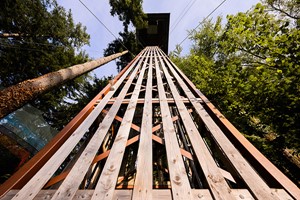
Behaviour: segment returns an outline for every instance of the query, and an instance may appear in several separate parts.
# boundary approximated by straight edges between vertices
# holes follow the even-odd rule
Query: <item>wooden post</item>
[[[19,108],[30,101],[34,99],[39,95],[46,92],[55,87],[65,82],[73,79],[96,68],[101,66],[127,53],[129,51],[123,51],[125,52],[115,54],[95,60],[91,61],[85,63],[72,66],[68,68],[46,74],[37,78],[28,80],[22,82],[4,89],[0,91],[0,119],[12,112]]]

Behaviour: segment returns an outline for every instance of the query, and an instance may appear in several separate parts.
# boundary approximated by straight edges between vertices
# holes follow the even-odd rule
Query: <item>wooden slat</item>
[[[152,60],[153,56],[152,48],[150,48],[150,60],[148,70],[146,89],[145,99],[141,129],[140,136],[140,142],[138,150],[137,165],[137,171],[135,180],[134,185],[133,195],[133,199],[152,199],[153,172],[152,161],[152,80],[153,72],[152,64],[153,66]]]
[[[213,199],[208,189],[192,189],[193,197],[192,199],[197,200],[211,200]],[[166,200],[171,200],[172,198],[171,192],[170,189],[155,189],[152,191],[153,195],[153,199]],[[232,189],[232,192],[236,200],[254,200],[253,196],[252,196],[248,190],[244,189]],[[123,189],[121,190],[115,190],[114,196],[113,199],[127,200],[131,200],[132,198],[132,190],[128,189]],[[75,195],[73,199],[74,200],[90,200],[92,195],[94,192],[94,190],[78,190]],[[55,192],[55,190],[41,190],[37,195],[35,199],[39,200],[41,199],[46,200],[50,200]],[[282,189],[270,189],[279,196],[281,200],[293,200],[293,198],[292,197],[288,195],[286,191]],[[10,200],[18,191],[19,190],[11,190],[0,200]]]
[[[225,154],[228,159],[232,164],[240,175],[256,198],[261,199],[279,199],[277,195],[271,191],[268,186],[242,156],[232,144],[229,140],[215,123],[209,115],[205,110],[201,104],[195,101],[195,97],[193,93],[189,89],[182,79],[179,76],[170,64],[169,68],[182,88],[186,95],[190,100],[192,104],[202,120],[205,124],[210,132],[212,136]]]
[[[230,175],[232,174],[227,171],[221,168],[219,168],[220,172],[221,172],[222,176],[228,180],[229,180],[234,183],[236,183],[236,182],[232,175]]]
[[[68,170],[52,178],[44,187],[45,188],[47,188],[63,180],[67,176],[70,171],[71,170]],[[107,151],[97,156],[93,159],[92,164],[94,164],[105,158],[107,158],[110,152],[110,150]],[[139,139],[139,135],[136,136],[127,141],[126,146],[126,147],[138,141]],[[183,155],[187,157],[189,155],[184,155],[183,151],[182,154]]]
[[[152,132],[154,132],[158,130],[162,127],[162,124],[159,124],[157,125],[152,128]],[[173,122],[179,119],[178,116],[173,116],[172,119]],[[194,111],[191,109],[188,110],[190,113]]]
[[[140,132],[140,127],[135,124],[132,123],[131,125],[132,126],[130,127],[138,132]],[[161,124],[160,124],[156,125],[156,126],[152,128],[152,132],[154,132],[158,130],[162,127]],[[116,115],[115,118],[117,121],[122,122],[123,119],[120,117]],[[178,116],[173,116],[175,117],[172,117],[173,122],[174,121],[178,120]],[[104,109],[101,111],[106,114],[108,113],[108,111]],[[187,110],[191,113],[192,111],[192,109]]]
[[[134,78],[135,74],[139,67],[136,67],[130,76],[122,90],[117,98],[116,102],[112,106],[108,113],[105,117],[101,123],[87,146],[74,166],[71,170],[69,174],[56,192],[53,197],[53,199],[72,199],[78,189],[78,188],[90,166],[94,157],[98,150],[106,134],[109,129],[112,122],[113,122],[114,118],[117,113],[126,94]]]
[[[170,180],[172,188],[173,199],[192,199],[192,193],[190,185],[184,165],[180,151],[179,146],[176,135],[171,116],[170,111],[162,81],[161,72],[159,68],[159,64],[155,56],[155,65],[157,80],[158,90],[160,102],[160,107],[162,118],[165,143],[169,170]],[[162,64],[164,63],[159,63]]]
[[[159,99],[157,98],[152,98],[152,104],[159,104]],[[139,104],[143,104],[145,103],[145,99],[138,99],[137,102]],[[169,103],[175,103],[174,99],[168,98],[167,101]],[[122,103],[123,104],[128,104],[130,100],[128,99],[124,99]],[[185,103],[190,103],[190,102],[187,98],[183,98],[182,101]],[[113,104],[115,100],[113,99],[112,99],[106,104]],[[201,102],[203,101],[199,98],[196,99],[200,102]],[[97,103],[101,102],[101,100],[100,100],[96,102],[96,106],[97,104]]]
[[[129,92],[131,93],[127,93],[126,96],[129,96],[133,94],[133,92]],[[145,89],[141,89],[140,93],[141,92],[146,90]],[[129,102],[128,101],[128,103],[129,103]]]
[[[61,199],[63,198],[67,198],[71,199],[75,193],[82,180],[90,165],[92,161],[94,156],[98,150],[107,132],[110,127],[110,125],[113,121],[114,117],[118,111],[121,104],[121,100],[118,101],[117,100],[103,120],[90,142],[84,151],[80,158],[72,169],[70,173],[67,178],[66,178],[53,198]],[[126,93],[129,88],[132,81],[135,75],[131,75],[130,79],[129,79],[123,89],[123,93],[119,95],[118,99],[121,99],[125,97]],[[137,68],[133,71],[135,71],[139,68]]]
[[[66,170],[68,171],[65,171],[49,180],[49,182],[43,187],[46,188],[47,188],[63,180],[67,176],[70,171],[71,170]]]
[[[220,170],[216,164],[213,158],[200,135],[200,134],[184,103],[180,99],[180,95],[173,82],[169,73],[166,68],[164,64],[162,66],[165,76],[167,80],[180,115],[184,126],[189,137],[194,150],[197,157],[206,179],[214,198],[219,199],[232,199],[231,190],[224,178]],[[163,63],[163,60],[159,57],[160,62]],[[165,60],[168,65],[170,67],[168,62]]]
[[[148,58],[146,55],[142,69],[140,72],[139,76],[130,101],[115,139],[112,148],[111,148],[109,157],[108,157],[95,189],[92,199],[112,199],[113,197],[118,176],[126,146],[127,139],[131,128],[131,125],[134,115],[138,97],[140,92],[142,81],[144,74]],[[147,55],[150,53],[147,51]],[[139,59],[142,60],[144,59]]]
[[[135,124],[132,123],[131,125],[132,126],[130,127],[138,132],[140,132],[140,127]],[[116,115],[115,118],[117,121],[122,122],[123,118],[119,117],[121,116]],[[104,109],[101,111],[106,114],[108,113],[108,111]]]
[[[115,91],[111,91],[106,94],[101,103],[97,105],[93,111],[90,114],[74,132],[56,152],[49,160],[23,188],[19,191],[13,199],[18,199],[22,200],[27,199],[33,199],[43,187],[61,164],[70,153],[92,124],[98,116],[108,101],[113,95]],[[137,61],[136,59],[132,65],[123,75],[117,82],[115,86],[117,89],[123,81],[134,66]]]
[[[191,160],[193,160],[192,155],[184,149],[180,148],[181,154],[186,157],[190,159]],[[164,145],[164,143],[162,139],[157,136],[152,134],[152,139],[157,142],[163,145]],[[131,128],[139,132],[140,132],[140,127],[132,123],[131,126]],[[152,132],[154,132],[161,128],[163,126],[160,124],[152,128]],[[115,118],[117,120],[120,122],[124,119],[116,115]],[[174,121],[178,120],[178,116],[175,116],[171,118]],[[102,112],[105,113],[109,112],[108,111],[104,109]],[[102,159],[102,154],[98,156],[95,157],[98,157]],[[190,110],[189,108],[188,112],[192,112],[191,108]],[[128,143],[127,141],[127,145],[128,147]],[[106,151],[106,155],[108,155],[107,153]],[[137,135],[135,138],[136,139]],[[134,141],[136,141],[135,139]]]
[[[97,156],[96,155],[92,163],[93,164],[94,164],[105,158],[107,158],[110,152],[110,150],[107,150],[107,151]],[[138,141],[139,139],[139,135],[136,136],[128,140],[126,144],[126,147]]]

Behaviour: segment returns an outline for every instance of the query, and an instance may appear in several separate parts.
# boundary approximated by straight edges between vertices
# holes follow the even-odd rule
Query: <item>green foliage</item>
[[[74,23],[72,17],[71,12],[66,12],[64,8],[58,5],[55,0],[43,0],[39,1],[21,0],[16,0],[10,1],[6,0],[0,2],[0,33],[17,33],[19,36],[0,39],[0,84],[5,87],[12,85],[25,80],[34,78],[42,75],[51,72],[80,63],[86,62],[88,57],[84,52],[80,51],[81,46],[89,43],[89,36],[86,32],[86,28],[79,24]],[[62,87],[56,88],[48,94],[35,101],[36,106],[43,110],[51,109],[51,107],[57,107],[66,94],[79,88],[85,78],[84,76],[66,84]]]
[[[297,25],[292,23],[294,19],[278,17],[278,13],[270,11],[265,5],[258,4],[247,12],[227,16],[227,23],[223,27],[220,16],[214,23],[210,20],[206,21],[200,29],[193,33],[191,37],[193,44],[189,55],[180,58],[175,51],[171,54],[173,60],[196,85],[240,130],[252,142],[279,167],[288,173],[291,178],[295,180],[300,179],[293,172],[293,164],[283,157],[283,150],[286,148],[298,150],[300,146],[300,139],[299,135],[300,129],[300,97],[300,73],[300,52],[300,31]]]
[[[109,2],[111,6],[111,10],[110,12],[112,16],[117,15],[119,16],[119,20],[123,22],[124,29],[124,33],[128,31],[128,26],[131,22],[135,27],[141,28],[145,26],[146,24],[145,19],[147,18],[145,13],[143,11],[142,4],[143,0],[109,0]]]
[[[279,17],[286,17],[292,19],[295,23],[295,25],[299,27],[300,25],[300,1],[298,0],[264,0],[263,2],[268,5],[268,8],[271,9],[276,12],[281,16]]]
[[[28,79],[30,79],[80,63],[88,61],[88,55],[81,51],[81,46],[89,44],[89,36],[86,32],[86,28],[79,23],[75,24],[72,17],[71,11],[66,12],[63,7],[59,6],[55,0],[42,0],[38,1],[24,0],[5,0],[0,2],[0,33],[15,33],[20,35],[18,36],[5,38],[5,37],[0,38],[0,84],[6,87]],[[54,127],[60,129],[78,113],[101,89],[107,80],[100,80],[87,75],[83,75],[60,86],[34,100],[32,104],[44,112],[44,118]]]
[[[134,32],[128,32],[124,31],[126,32],[120,32],[119,34],[121,37],[121,39],[117,39],[108,44],[108,46],[104,51],[104,56],[107,56],[112,54],[121,52],[126,50],[129,49],[130,53],[128,53],[121,57],[117,59],[116,63],[117,65],[117,70],[120,72],[135,56],[136,55],[142,50],[142,46],[138,42],[137,40]]]
[[[0,63],[1,67],[0,80],[2,85],[6,87],[24,80],[34,78],[49,72],[55,71],[65,67],[70,66],[79,62],[83,62],[87,60],[87,56],[83,51],[76,56],[75,51],[89,42],[89,35],[84,31],[87,29],[80,24],[74,24],[72,17],[71,12],[66,12],[64,8],[58,6],[55,0],[51,1],[42,1],[16,0],[10,1],[6,0],[1,2],[0,9],[0,33],[18,33],[21,37],[7,38],[0,38]]]
[[[118,53],[125,50],[129,50],[130,52],[122,57],[117,59],[117,69],[119,72],[142,50],[142,46],[136,39],[135,33],[131,31],[128,31],[128,27],[131,23],[136,28],[144,28],[147,24],[147,15],[143,11],[142,4],[143,0],[109,0],[111,8],[110,12],[112,16],[118,15],[119,20],[123,22],[124,31],[119,33],[120,37],[117,39],[109,43],[107,48],[104,51],[104,55],[109,55],[114,53]]]
[[[59,130],[60,130],[80,112],[108,83],[108,81],[113,77],[105,77],[99,80],[96,76],[92,77],[88,76],[88,81],[83,82],[80,87],[75,90],[71,93],[69,93],[62,99],[60,103],[57,107],[53,107],[51,103],[48,104],[49,107],[44,114],[44,118],[46,119],[49,124]],[[52,96],[50,92],[44,96]]]

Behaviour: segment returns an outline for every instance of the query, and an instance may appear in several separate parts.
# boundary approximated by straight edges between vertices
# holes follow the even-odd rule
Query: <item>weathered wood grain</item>
[[[138,150],[137,165],[137,171],[134,186],[133,195],[133,199],[147,199],[152,200],[153,175],[152,156],[153,155],[152,150],[152,82],[153,70],[152,65],[153,65],[152,61],[153,57],[153,48],[150,48],[150,54],[149,58],[150,58],[148,70],[146,89],[145,100],[144,105],[142,122],[140,136],[140,142]]]
[[[231,192],[231,190],[225,180],[220,170],[216,164],[213,158],[200,135],[200,134],[187,109],[183,102],[181,101],[181,97],[164,63],[162,66],[165,76],[167,80],[176,104],[183,123],[192,145],[200,165],[202,169],[204,174],[213,196],[217,199],[233,199]],[[162,60],[160,56],[159,59],[162,64],[164,60],[167,64],[169,68],[170,66],[166,59]],[[176,77],[174,73],[172,75]]]
[[[192,189],[193,196],[192,200],[211,200],[213,199],[208,189]],[[236,200],[253,200],[255,199],[247,189],[232,189],[232,192]],[[172,198],[170,189],[153,189],[152,194],[153,192],[153,199],[166,200],[171,200]],[[125,200],[132,200],[132,190],[128,189],[123,189],[121,190],[115,190],[113,199],[118,200],[116,199]],[[74,196],[73,200],[90,200],[95,190],[78,190]],[[36,196],[35,200],[50,200],[56,190],[41,190]],[[281,200],[294,200],[284,189],[273,189],[271,190],[279,196]],[[6,194],[1,200],[10,200],[19,190],[12,190]]]
[[[157,54],[155,54],[155,65],[157,82],[160,102],[160,107],[162,118],[165,143],[167,156],[168,165],[173,197],[175,199],[192,199],[192,193],[189,181],[187,176],[186,171],[181,154],[175,131],[173,124],[171,115],[164,88],[161,73],[159,66],[160,65],[164,64],[157,61]]]
[[[146,51],[146,56],[140,60],[144,62],[139,74],[137,82],[133,92],[129,103],[125,113],[121,124],[106,162],[95,189],[92,199],[96,200],[97,199],[112,199],[114,194],[116,183],[118,178],[119,170],[120,170],[126,146],[127,141],[131,127],[131,125],[134,115],[137,103],[137,101],[141,88],[143,78],[148,58],[149,51]],[[126,86],[127,84],[124,86],[129,88],[130,85]],[[135,76],[137,74],[131,74]],[[120,99],[120,103],[123,101]],[[137,69],[141,67],[138,66]],[[141,65],[141,62],[138,64]],[[132,79],[130,78],[128,81]]]

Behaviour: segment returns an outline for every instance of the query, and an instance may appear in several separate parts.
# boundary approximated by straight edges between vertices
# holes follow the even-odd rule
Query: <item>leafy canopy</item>
[[[111,6],[111,12],[110,10],[111,15],[118,15],[119,19],[119,20],[123,22],[124,30],[125,33],[126,31],[127,33],[129,24],[132,23],[134,27],[141,28],[145,26],[146,25],[145,20],[147,18],[144,12],[143,11],[142,5],[143,1],[141,0],[109,0],[109,2]]]
[[[190,37],[193,43],[190,53],[184,57],[180,57],[180,48],[170,54],[173,60],[196,85],[245,135],[251,141],[270,159],[283,170],[287,172],[290,177],[297,182],[299,178],[296,172],[298,168],[293,160],[285,156],[288,148],[296,155],[300,148],[300,139],[299,135],[300,129],[300,78],[300,50],[300,31],[294,17],[281,17],[282,12],[274,10],[269,4],[259,4],[246,12],[227,16],[227,22],[223,26],[219,16],[216,21],[208,20]],[[293,13],[296,5],[290,7],[286,6],[285,9],[291,9],[285,12]],[[288,5],[288,1],[283,1]]]
[[[124,30],[119,33],[119,38],[114,40],[108,44],[108,47],[104,51],[104,55],[109,55],[113,53],[117,53],[128,49],[131,52],[117,59],[117,70],[120,71],[141,51],[143,47],[140,44],[136,39],[134,32],[127,29],[131,23],[135,28],[144,28],[147,24],[146,19],[146,15],[143,11],[142,5],[143,1],[141,0],[110,0],[109,2],[111,6],[111,11],[110,11],[113,16],[118,15],[120,21],[122,21]]]
[[[27,0],[5,0],[0,2],[0,33],[14,33],[15,37],[0,37],[0,84],[5,87],[12,85],[25,80],[30,79],[80,63],[88,61],[88,55],[80,49],[84,45],[88,45],[90,36],[86,32],[86,28],[79,23],[74,23],[72,16],[71,11],[66,11],[63,7],[59,6],[55,0],[41,0],[37,1]],[[84,75],[56,88],[32,102],[35,106],[44,111],[44,118],[52,125],[60,129],[77,113],[78,113],[89,100],[94,97],[96,91],[100,90],[99,86],[106,82],[105,80],[101,81],[88,75]]]

